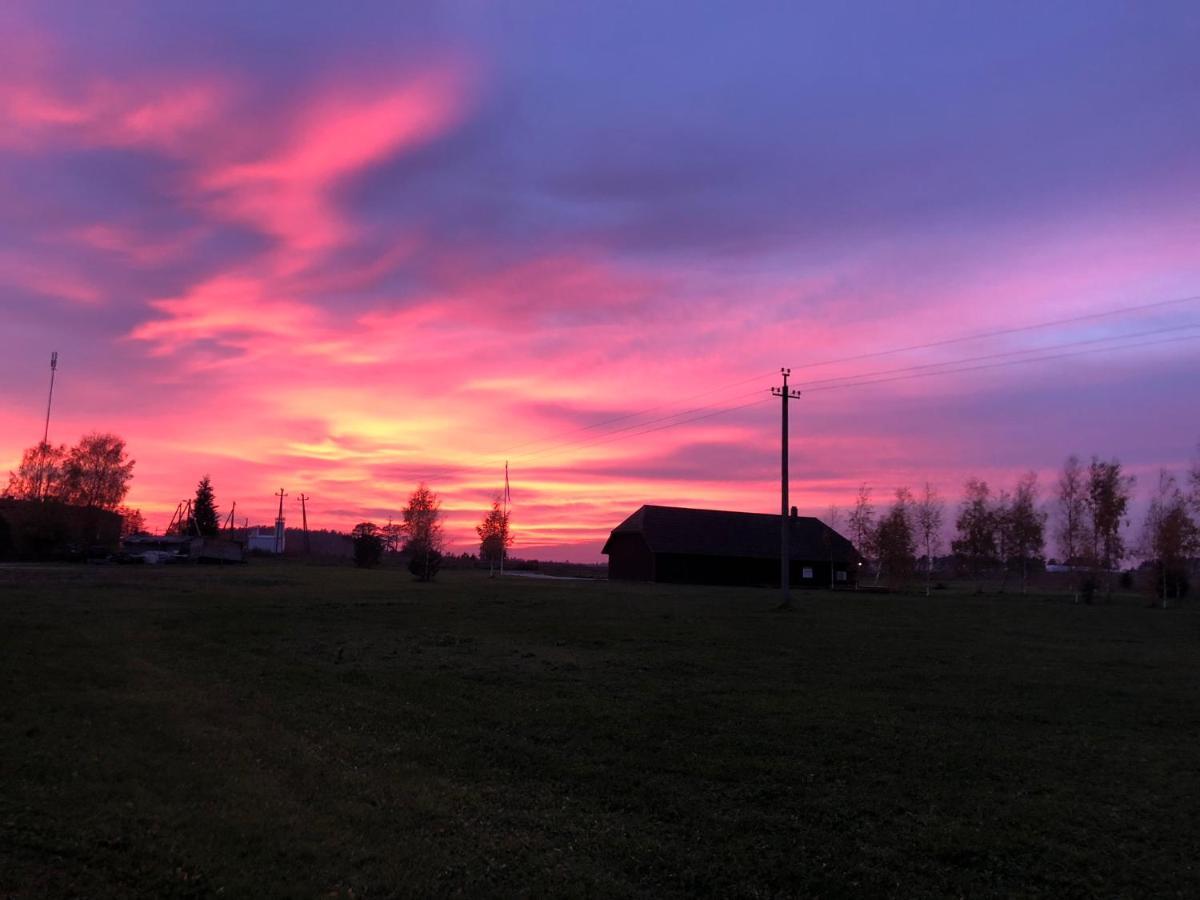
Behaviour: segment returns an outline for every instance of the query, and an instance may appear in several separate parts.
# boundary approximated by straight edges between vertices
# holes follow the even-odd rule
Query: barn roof
[[[601,552],[608,554],[612,536],[631,533],[642,535],[651,553],[752,558],[778,558],[780,549],[780,517],[776,515],[649,505],[644,505],[616,527]],[[834,559],[851,562],[856,556],[851,542],[815,517],[789,516],[791,526],[789,549],[791,558],[798,560],[829,560],[831,543]]]

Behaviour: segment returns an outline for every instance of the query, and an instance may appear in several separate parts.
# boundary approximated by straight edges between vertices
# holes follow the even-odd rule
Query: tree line
[[[1077,455],[1067,457],[1045,505],[1035,472],[1024,473],[1010,489],[993,490],[985,480],[968,478],[956,512],[950,550],[959,568],[976,577],[999,571],[1002,589],[1014,576],[1025,593],[1031,572],[1044,568],[1049,527],[1063,567],[1079,575],[1079,595],[1089,601],[1101,583],[1111,596],[1114,574],[1131,554],[1141,555],[1153,569],[1156,593],[1164,600],[1181,598],[1187,592],[1189,568],[1200,547],[1200,447],[1197,458],[1184,479],[1162,469],[1137,541],[1131,547],[1126,544],[1125,530],[1136,481],[1117,459],[1105,460],[1095,456],[1085,465]],[[935,487],[927,482],[918,497],[907,487],[898,488],[890,506],[877,514],[869,484],[861,485],[847,524],[850,538],[870,569],[866,575],[877,585],[883,578],[894,585],[909,583],[920,569],[926,594],[930,592],[935,558],[942,552],[946,507]],[[840,511],[835,507],[830,510],[831,526],[840,526]]]
[[[17,470],[10,472],[4,495],[15,499],[52,501],[99,509],[116,510],[127,495],[135,462],[128,457],[124,440],[114,434],[95,432],[84,435],[73,447],[42,442],[25,450]]]
[[[432,581],[440,570],[444,549],[444,531],[442,523],[441,499],[422,481],[410,495],[399,522],[380,526],[368,521],[357,524],[352,532],[356,565],[363,567],[377,566],[385,552],[397,552],[408,556],[408,570],[421,581]],[[480,558],[489,561],[493,567],[504,559],[513,541],[509,528],[509,514],[503,508],[497,495],[491,507],[475,530],[480,540]]]

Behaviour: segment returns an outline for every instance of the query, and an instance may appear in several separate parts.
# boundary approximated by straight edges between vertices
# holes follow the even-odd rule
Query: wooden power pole
[[[304,536],[305,548],[305,552],[306,556],[311,556],[311,548],[309,534],[307,525],[306,508],[306,501],[310,498],[303,493],[298,497],[302,507],[302,527]]]
[[[781,447],[781,587],[783,608],[791,608],[790,585],[790,528],[791,530],[789,503],[789,435],[788,400],[799,398],[800,392],[789,389],[787,381],[790,374],[790,368],[781,368],[783,383],[782,388],[772,388],[772,394],[781,398],[782,406]]]
[[[276,494],[279,498],[279,503],[277,517],[275,524],[275,537],[274,541],[275,553],[281,555],[283,554],[285,545],[285,521],[283,511],[283,503],[284,499],[287,495],[282,487]]]

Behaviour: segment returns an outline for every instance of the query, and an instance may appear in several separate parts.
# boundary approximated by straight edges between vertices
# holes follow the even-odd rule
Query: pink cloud
[[[10,253],[0,253],[0,284],[14,285],[47,298],[59,300],[64,299],[76,304],[93,305],[102,302],[104,292],[100,287],[76,271],[73,263],[61,263],[53,267],[32,259],[18,257]]]
[[[82,87],[60,82],[53,76],[19,72],[0,86],[0,145],[31,149],[46,143],[65,139],[87,146],[149,147],[181,156],[191,152],[194,138],[206,132],[222,107],[226,88],[218,82],[202,83],[166,78],[153,85],[97,79],[88,80]]]
[[[263,344],[276,345],[282,342],[303,342],[295,345],[309,351],[320,344],[318,336],[321,314],[314,307],[292,300],[270,296],[263,280],[230,274],[217,276],[192,288],[183,296],[152,301],[152,306],[163,314],[162,318],[142,323],[129,334],[134,339],[153,343],[156,355],[175,353],[193,342],[224,341],[245,351],[251,351]]]
[[[442,135],[460,121],[468,103],[463,73],[443,66],[384,89],[338,89],[307,103],[283,140],[255,159],[220,164],[202,173],[196,182],[203,201],[223,217],[255,226],[280,240],[289,257],[289,268],[311,261],[311,254],[346,241],[355,231],[329,197],[331,189],[342,179],[394,155],[417,148]]]

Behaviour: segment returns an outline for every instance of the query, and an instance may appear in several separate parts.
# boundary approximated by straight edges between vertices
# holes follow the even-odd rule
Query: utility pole
[[[790,549],[789,545],[790,529],[789,502],[789,449],[788,400],[800,397],[800,392],[789,389],[787,380],[790,375],[790,368],[781,368],[783,383],[782,388],[772,388],[772,394],[781,398],[782,404],[781,449],[781,574],[782,608],[791,608],[790,585]]]
[[[306,509],[306,502],[309,498],[303,492],[299,497],[302,507],[302,524],[305,546],[305,552],[306,556],[311,556],[311,548],[307,524]]]
[[[52,351],[50,359],[50,376],[49,391],[43,436],[39,451],[41,460],[38,471],[38,478],[36,486],[37,499],[44,500],[49,488],[47,475],[48,437],[48,431],[51,412],[53,393],[58,356],[57,351]]]
[[[285,537],[283,507],[283,501],[286,494],[282,487],[277,493],[279,500],[279,504],[277,518],[275,524],[275,553],[282,555],[284,551]]]

